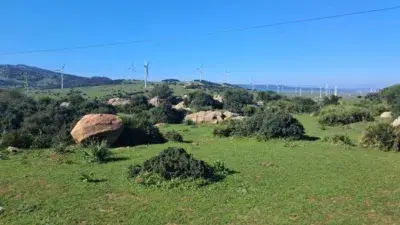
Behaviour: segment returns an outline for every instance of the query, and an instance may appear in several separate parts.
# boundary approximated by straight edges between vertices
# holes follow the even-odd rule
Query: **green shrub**
[[[116,146],[133,146],[145,144],[154,144],[165,143],[166,141],[164,137],[157,127],[154,126],[149,120],[142,116],[138,115],[133,115],[131,116],[125,116],[121,117],[124,125],[124,129],[118,139],[114,144]]]
[[[68,148],[68,144],[64,142],[60,142],[60,143],[55,144],[52,146],[52,150],[57,153],[62,154],[68,153],[71,151]]]
[[[262,140],[267,140],[273,138],[282,138],[299,139],[303,137],[305,133],[303,125],[296,119],[287,113],[267,113],[264,117],[260,128],[257,133],[257,137]]]
[[[196,110],[194,111],[199,111],[203,110],[203,111],[222,108],[222,104],[219,102],[214,100],[212,95],[209,94],[202,90],[200,90],[189,94],[190,103],[189,106],[190,108]]]
[[[242,110],[245,105],[252,104],[253,100],[253,96],[247,91],[242,89],[234,89],[232,90],[227,90],[224,94],[224,99],[223,108],[229,111],[237,113],[241,113]]]
[[[170,88],[168,84],[164,83],[162,84],[156,85],[154,88],[149,91],[149,95],[152,99],[153,98],[158,96],[160,100],[167,100],[172,97],[173,92],[171,88]]]
[[[0,140],[0,147],[6,148],[6,147],[10,146],[20,148],[28,148],[32,145],[33,139],[33,138],[30,134],[19,131],[8,131],[3,134]]]
[[[265,103],[272,101],[274,101],[278,100],[282,98],[282,95],[279,94],[275,92],[271,91],[261,91],[257,93],[256,101],[263,101]]]
[[[150,112],[151,120],[155,123],[181,123],[185,115],[183,111],[179,111],[172,108],[172,106],[169,102],[166,102],[162,103],[158,106],[150,110]]]
[[[175,148],[169,147],[161,152],[160,154],[150,159],[145,161],[142,168],[140,172],[138,172],[139,166],[134,166],[130,167],[130,176],[139,176],[137,175],[145,172],[157,174],[165,179],[169,180],[175,178],[187,179],[188,178],[196,179],[201,178],[206,179],[210,179],[214,177],[214,172],[213,168],[203,161],[195,159],[192,155],[187,153],[183,148]]]
[[[177,132],[173,130],[174,131],[170,131],[166,132],[165,136],[167,140],[174,142],[183,142],[183,138],[182,135]]]
[[[293,111],[289,111],[289,112],[294,113],[311,113],[317,111],[319,108],[318,103],[313,100],[314,99],[303,97],[294,97],[292,100],[294,104],[294,108]]]
[[[242,111],[244,115],[244,116],[248,116],[249,117],[255,114],[257,110],[257,107],[253,105],[246,105],[248,106],[243,107]]]
[[[322,140],[322,141],[331,143],[337,145],[345,145],[352,146],[354,145],[350,138],[346,135],[340,134],[336,134],[332,136],[325,136]]]
[[[339,103],[339,101],[341,97],[333,95],[328,96],[330,97],[324,96],[322,102],[322,106],[334,105],[338,105]]]
[[[227,137],[231,136],[231,134],[233,130],[233,128],[231,126],[227,125],[219,125],[215,127],[214,127],[213,131],[213,135],[217,137]]]
[[[370,112],[365,108],[348,105],[338,105],[336,106],[328,106],[322,109],[319,116],[318,121],[321,125],[326,125],[330,126],[339,125],[345,125],[358,122],[365,121],[374,121],[374,119]]]
[[[362,132],[362,136],[360,140],[361,147],[367,147],[376,148],[383,151],[388,151],[392,150],[396,151],[400,151],[400,128],[396,128],[387,123],[378,122],[369,126]]]
[[[90,162],[104,163],[108,161],[110,158],[112,154],[110,150],[106,141],[104,140],[100,142],[93,141],[88,145],[86,150],[84,152],[87,159]]]
[[[196,124],[193,120],[187,119],[189,120],[185,120],[184,123],[186,125],[191,126],[196,125]]]

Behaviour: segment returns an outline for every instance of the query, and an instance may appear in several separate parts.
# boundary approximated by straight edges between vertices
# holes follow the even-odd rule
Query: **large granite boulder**
[[[379,116],[382,118],[392,118],[392,113],[390,112],[384,112]]]
[[[397,118],[397,119],[393,121],[392,126],[396,127],[399,126],[400,126],[400,117]]]
[[[176,105],[175,105],[171,107],[177,110],[180,110],[191,111],[191,109],[186,107],[185,108],[184,101],[181,102]]]
[[[215,124],[223,121],[225,117],[225,115],[220,111],[201,111],[199,112],[187,115],[185,118],[185,120],[191,120],[197,123],[210,123]]]
[[[161,103],[161,101],[159,97],[157,96],[149,100],[149,104],[150,104],[156,107],[160,105]]]
[[[107,104],[109,104],[115,106],[122,106],[130,104],[130,100],[129,99],[119,98],[112,98],[108,100]]]
[[[223,96],[219,95],[214,95],[213,98],[214,100],[220,102],[218,103],[223,103]]]
[[[83,117],[75,126],[71,132],[71,134],[76,143],[81,143],[89,138],[103,138],[111,145],[116,141],[123,130],[123,125],[122,120],[115,115],[109,114],[88,114]]]

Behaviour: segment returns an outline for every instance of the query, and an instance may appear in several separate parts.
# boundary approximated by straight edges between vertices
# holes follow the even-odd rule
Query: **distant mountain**
[[[49,70],[39,68],[25,65],[0,65],[0,87],[24,87],[25,81],[25,74],[27,75],[28,81],[28,86],[32,88],[39,88],[43,89],[58,88],[61,86],[61,82],[60,73]],[[113,80],[106,77],[82,77],[68,74],[64,74],[64,87],[67,88],[89,86],[107,85],[114,84],[120,84],[123,80]]]

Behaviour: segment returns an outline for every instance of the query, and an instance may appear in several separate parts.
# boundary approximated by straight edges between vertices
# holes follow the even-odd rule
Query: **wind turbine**
[[[132,73],[132,83],[134,79],[133,80],[133,75],[135,71],[136,73],[135,67],[135,63],[133,63],[132,62],[131,67],[130,67],[126,70]]]
[[[327,83],[325,86],[325,93],[327,97],[329,93],[328,85]]]
[[[302,96],[302,89],[299,84],[299,96]]]
[[[269,85],[267,83],[266,87],[266,91],[270,90],[269,89]]]
[[[322,98],[322,86],[320,86],[320,98]]]
[[[61,78],[61,89],[63,89],[64,85],[64,77],[63,79],[64,72],[65,64],[64,64],[61,69],[57,70],[54,71],[56,72],[60,72]]]
[[[252,87],[252,90],[255,90],[255,82],[251,76],[250,79]]]
[[[338,94],[338,88],[339,87],[335,86],[334,91],[334,95],[337,96]]]
[[[202,65],[198,68],[197,69],[200,73],[200,84],[202,82],[203,74],[203,65]]]
[[[145,83],[145,89],[147,89],[147,81],[149,74],[149,66],[150,62],[145,61],[144,63],[145,73],[145,77],[144,81]]]
[[[230,72],[226,70],[225,72],[226,76],[226,82],[228,85],[229,75],[230,77]]]

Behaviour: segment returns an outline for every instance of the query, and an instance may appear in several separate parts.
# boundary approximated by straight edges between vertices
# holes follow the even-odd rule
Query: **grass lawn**
[[[213,138],[212,127],[202,126],[195,128],[183,125],[169,125],[161,130],[178,130],[189,143],[176,143],[115,149],[116,156],[128,159],[101,164],[89,164],[85,162],[81,152],[62,156],[55,155],[49,151],[30,151],[26,153],[11,156],[9,160],[0,160],[0,205],[5,209],[0,218],[0,224],[177,224],[381,224],[398,224],[400,220],[400,154],[365,150],[355,147],[345,148],[320,141],[304,141],[290,142],[282,140],[258,142],[254,139]],[[127,167],[132,164],[138,164],[155,155],[168,146],[181,146],[198,158],[211,163],[217,160],[225,161],[229,168],[238,172],[221,181],[201,188],[166,189],[146,188],[127,178]],[[348,134],[355,142],[366,123],[322,130],[317,127],[316,118],[303,115],[297,117],[304,125],[310,136],[322,137],[340,132]],[[104,178],[105,182],[93,183],[81,182],[80,176],[82,172],[93,173],[96,178]]]

